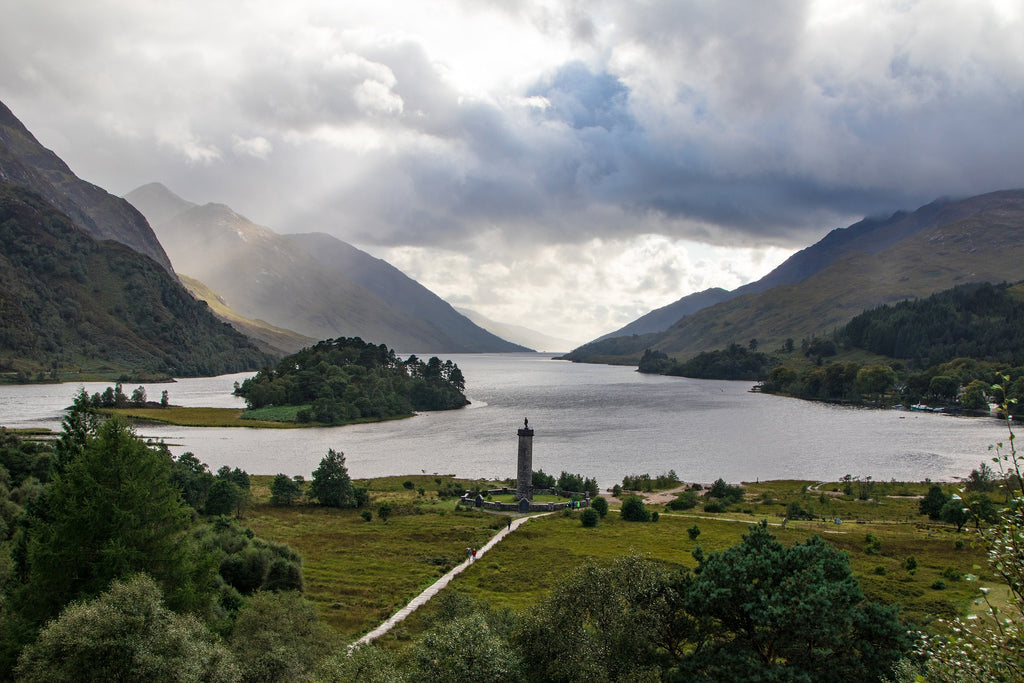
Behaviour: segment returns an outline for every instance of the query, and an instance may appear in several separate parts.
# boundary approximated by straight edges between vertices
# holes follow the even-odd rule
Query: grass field
[[[700,530],[698,541],[705,552],[722,550],[738,542],[750,525],[766,518],[781,541],[790,545],[816,534],[848,553],[851,566],[869,599],[900,604],[904,618],[919,624],[971,610],[982,586],[996,586],[973,532],[931,522],[917,513],[917,496],[926,492],[928,484],[875,484],[876,499],[864,500],[843,493],[844,482],[819,483],[806,481],[775,481],[745,484],[746,498],[728,512],[710,515],[699,508],[677,514],[655,505],[661,519],[651,523],[623,522],[614,510],[593,529],[582,528],[578,516],[557,514],[532,519],[457,578],[447,590],[458,590],[498,608],[528,609],[570,569],[588,559],[636,553],[673,565],[696,566],[687,529],[696,524]],[[357,510],[329,510],[306,504],[283,508],[269,505],[269,477],[253,477],[255,503],[245,521],[259,536],[287,543],[303,554],[308,597],[317,604],[326,621],[343,637],[353,639],[379,624],[462,558],[466,547],[479,547],[507,522],[505,516],[474,510],[457,510],[455,499],[438,499],[437,489],[453,481],[469,489],[482,482],[412,475],[357,482],[370,489],[373,520],[366,522]],[[788,521],[783,528],[781,515],[794,499],[819,515],[812,521]],[[422,614],[415,614],[385,638],[403,641],[422,627]],[[388,502],[393,511],[389,520],[382,523],[375,511],[380,502]],[[911,555],[917,563],[914,571],[906,568]]]

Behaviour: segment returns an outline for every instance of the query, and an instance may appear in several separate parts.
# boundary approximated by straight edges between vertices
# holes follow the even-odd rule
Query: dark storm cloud
[[[799,244],[862,215],[914,207],[941,195],[962,195],[1024,184],[1024,74],[1019,15],[1003,17],[994,5],[855,4],[666,0],[632,3],[594,2],[503,3],[509,22],[528,22],[568,49],[522,82],[477,93],[457,88],[437,47],[408,29],[362,23],[376,15],[331,4],[282,5],[270,16],[260,3],[202,8],[110,2],[88,10],[79,3],[12,3],[0,32],[0,96],[78,170],[122,193],[151,180],[162,180],[197,201],[224,201],[281,230],[324,229],[366,244],[461,244],[484,229],[496,229],[510,240],[569,242],[655,232],[719,244]],[[496,9],[455,3],[437,7],[478,18]],[[482,62],[516,57],[484,50],[471,57]],[[451,41],[470,39],[471,29],[453,25]]]

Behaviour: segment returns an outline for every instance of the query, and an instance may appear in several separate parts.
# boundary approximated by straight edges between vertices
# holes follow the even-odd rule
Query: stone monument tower
[[[516,500],[532,500],[532,442],[534,431],[529,427],[528,419],[524,419],[524,426],[518,430],[517,490],[516,495]]]

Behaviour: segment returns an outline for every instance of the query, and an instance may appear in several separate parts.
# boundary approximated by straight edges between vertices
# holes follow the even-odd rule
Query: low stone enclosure
[[[505,487],[498,489],[492,489],[474,494],[470,492],[465,493],[460,500],[460,504],[468,506],[507,512],[514,512],[555,511],[570,508],[584,508],[589,507],[590,503],[589,493],[558,491],[554,489],[536,489],[531,492],[535,495],[554,495],[571,499],[565,502],[552,502],[540,503],[524,498],[514,503],[504,503],[485,500],[485,495],[513,495],[517,493],[516,489]]]

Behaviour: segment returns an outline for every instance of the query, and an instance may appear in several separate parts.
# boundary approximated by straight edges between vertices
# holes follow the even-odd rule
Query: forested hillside
[[[1024,285],[977,283],[956,287],[919,300],[909,300],[872,309],[854,317],[836,336],[841,343],[895,359],[913,360],[916,367],[926,367],[950,361],[959,357],[1024,365]]]
[[[134,375],[210,375],[253,369],[269,362],[271,357],[257,350],[245,337],[214,317],[205,304],[194,299],[174,278],[154,261],[121,244],[93,239],[39,195],[15,185],[0,184],[0,364],[11,380],[74,378],[78,372]]]
[[[239,385],[234,393],[244,398],[250,408],[293,406],[297,421],[335,424],[365,419],[380,419],[408,415],[414,411],[451,409],[465,406],[468,401],[463,393],[465,384],[462,372],[454,363],[433,356],[425,363],[413,355],[404,361],[385,345],[372,345],[358,338],[341,338],[322,342],[282,359],[275,369],[265,368]]]

